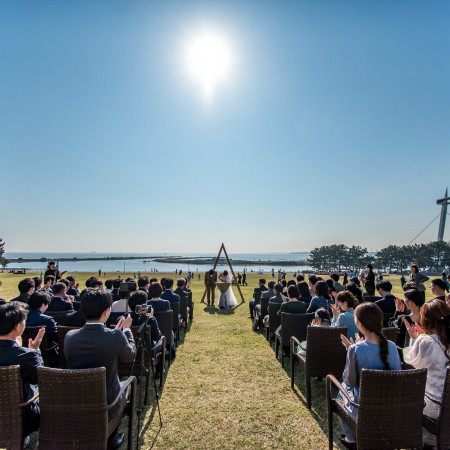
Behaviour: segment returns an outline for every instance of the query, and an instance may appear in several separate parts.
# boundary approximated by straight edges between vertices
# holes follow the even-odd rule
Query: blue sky
[[[449,181],[450,105],[450,2],[424,1],[151,1],[1,1],[0,6],[0,162],[2,185],[0,196],[0,233],[9,251],[212,252],[224,241],[231,252],[302,251],[330,243],[359,244],[375,250],[392,243],[406,244],[440,212],[434,201],[442,196]],[[186,42],[206,29],[225,37],[234,58],[233,70],[227,82],[217,88],[213,103],[205,104],[199,86],[186,71],[183,54]],[[437,233],[437,220],[417,241],[435,240]]]

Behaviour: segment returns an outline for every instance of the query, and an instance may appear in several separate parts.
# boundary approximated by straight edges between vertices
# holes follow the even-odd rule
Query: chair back
[[[81,305],[81,301],[74,301],[72,302],[74,310],[77,311],[80,309]]]
[[[65,359],[64,348],[64,341],[67,333],[71,330],[77,330],[80,328],[76,327],[58,326],[58,342],[59,364],[59,368],[63,369],[67,369],[67,364]]]
[[[22,335],[22,343],[23,347],[28,347],[29,339],[34,340],[41,326],[34,326],[32,327],[26,327]],[[41,354],[44,361],[44,365],[48,365],[48,351],[47,353],[48,345],[47,337],[48,336],[44,335],[40,347]]]
[[[357,447],[366,449],[385,448],[422,448],[422,417],[427,373],[426,369],[411,370],[405,371],[373,370],[363,369],[361,375],[358,417],[356,425]]]
[[[446,378],[442,398],[442,404],[439,415],[437,421],[437,438],[440,444],[440,448],[450,448],[450,367],[448,367],[446,373]]]
[[[387,328],[382,328],[382,333],[384,337],[388,340],[392,341],[395,344],[397,344],[398,329],[395,327],[385,327]]]
[[[281,323],[281,318],[278,314],[279,311],[281,307],[281,304],[275,303],[270,303],[269,301],[268,308],[269,320],[269,324],[270,330],[276,330]]]
[[[337,378],[341,377],[345,367],[347,351],[341,340],[341,334],[347,336],[347,327],[329,327],[309,326],[307,329],[307,335],[306,368],[307,376],[324,377],[329,374],[333,375]]]
[[[288,347],[290,344],[290,340],[291,336],[295,336],[299,341],[303,341],[306,339],[308,327],[314,317],[314,313],[300,314],[284,313],[284,311],[281,315],[281,345],[284,347]]]
[[[68,313],[73,312],[71,311],[53,311],[55,312],[49,311],[48,310],[44,313],[47,315],[53,317],[58,326],[61,325],[66,325],[66,317]]]
[[[172,341],[172,332],[173,316],[174,312],[171,310],[167,311],[159,312],[154,312],[154,316],[156,319],[161,332],[166,338],[166,345],[170,346],[170,344]]]
[[[106,449],[108,423],[106,385],[106,368],[68,370],[54,369],[43,367],[38,367],[41,418],[40,425],[39,446],[46,449],[86,448]]]
[[[178,329],[179,325],[179,319],[180,307],[180,303],[171,303],[171,309],[173,312],[173,314],[172,321],[173,319],[172,328],[174,331]]]
[[[179,311],[182,319],[186,324],[188,320],[188,296],[184,296],[186,297],[180,297]]]
[[[126,313],[122,312],[111,312],[109,317],[106,322],[106,326],[109,327],[111,326],[109,325],[116,325],[117,322],[120,317]]]
[[[269,298],[262,298],[261,296],[260,300],[261,310],[261,315],[263,318],[268,314],[268,310]]]
[[[253,297],[255,301],[255,305],[260,304],[260,301],[262,293],[260,292],[254,292],[253,295]]]
[[[22,449],[23,445],[23,412],[20,406],[23,400],[23,395],[20,371],[20,365],[5,367],[0,367],[0,448],[4,448],[16,450]]]

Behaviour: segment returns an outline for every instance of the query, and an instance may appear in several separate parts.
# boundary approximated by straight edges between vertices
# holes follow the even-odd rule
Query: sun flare
[[[229,45],[226,39],[221,35],[208,31],[200,34],[194,37],[188,42],[185,54],[187,70],[190,75],[200,86],[203,92],[205,99],[212,100],[219,85],[224,83],[229,79],[233,63],[232,53]]]

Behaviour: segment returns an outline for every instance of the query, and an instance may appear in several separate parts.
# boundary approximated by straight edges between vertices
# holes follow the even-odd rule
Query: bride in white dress
[[[227,272],[229,271],[224,270],[219,276],[219,279],[224,282],[230,283],[230,287],[227,290],[221,297],[223,296],[225,301],[228,308],[231,307],[239,305],[234,294],[232,290],[232,284],[231,286],[232,280],[231,275]]]

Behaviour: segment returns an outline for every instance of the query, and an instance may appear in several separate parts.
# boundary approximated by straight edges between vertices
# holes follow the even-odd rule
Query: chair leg
[[[129,418],[128,423],[128,450],[132,450],[133,446],[134,427],[135,411],[136,388],[136,384],[132,383],[131,387],[131,391],[130,395],[131,399],[128,409],[128,414]]]
[[[151,375],[150,371],[147,371],[146,375],[145,373],[146,381],[145,391],[144,404],[146,405],[148,404],[148,400],[150,387],[150,381]]]
[[[329,446],[329,450],[333,450],[333,423],[332,410],[330,404],[328,404],[328,432]]]
[[[291,388],[294,389],[294,369],[295,359],[293,355],[291,355]]]
[[[275,349],[276,359],[278,359],[278,354],[279,342],[277,336],[275,338]]]
[[[307,408],[310,409],[311,409],[311,405],[312,401],[311,396],[311,379],[309,375],[307,373],[306,378],[306,384],[307,402]]]

